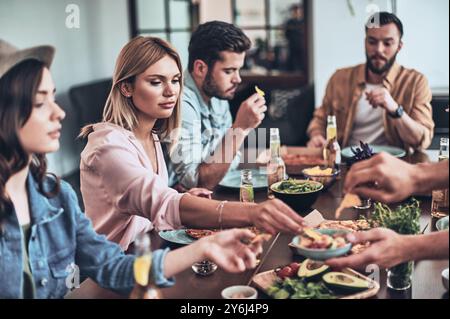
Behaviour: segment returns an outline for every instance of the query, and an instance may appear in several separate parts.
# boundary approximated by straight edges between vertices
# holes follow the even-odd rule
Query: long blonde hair
[[[117,60],[113,77],[113,84],[104,108],[102,122],[112,123],[131,131],[135,129],[138,125],[137,110],[131,99],[124,96],[120,90],[121,83],[133,83],[137,75],[141,74],[151,66],[166,56],[172,57],[177,64],[182,78],[182,66],[180,58],[178,54],[171,44],[159,38],[138,36],[126,44],[121,51]],[[169,136],[180,127],[181,113],[180,107],[181,103],[182,81],[180,81],[181,91],[175,107],[171,116],[166,119],[158,119],[152,131],[160,136],[161,140]],[[93,123],[83,127],[79,136],[85,139],[93,130]]]

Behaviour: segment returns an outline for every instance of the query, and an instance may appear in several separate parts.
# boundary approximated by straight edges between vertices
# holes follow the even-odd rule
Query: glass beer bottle
[[[252,176],[252,171],[250,170],[242,170],[241,173],[240,195],[240,201],[243,202],[254,202],[254,192]]]
[[[330,114],[327,119],[327,127],[326,136],[327,142],[323,150],[323,157],[327,164],[327,167],[333,168],[337,168],[341,163],[341,149],[339,144],[337,140],[337,131],[336,116]]]
[[[130,299],[162,299],[158,288],[154,285],[152,271],[152,256],[150,244],[150,238],[148,234],[142,234],[137,237],[134,243],[135,247],[135,252],[136,258],[134,262],[133,268],[135,281],[135,286],[130,295]]]
[[[269,198],[273,198],[273,195],[270,186],[276,183],[284,180],[286,175],[286,167],[284,162],[281,156],[281,145],[279,133],[279,128],[270,128],[270,152],[271,156],[267,166],[268,190],[268,194]]]
[[[449,189],[434,190],[432,193],[432,201],[431,214],[434,219],[440,219],[449,215]],[[439,161],[444,161],[449,159],[449,138],[441,138],[440,142]]]

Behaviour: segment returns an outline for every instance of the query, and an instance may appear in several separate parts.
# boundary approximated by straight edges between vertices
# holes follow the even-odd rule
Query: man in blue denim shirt
[[[241,104],[234,123],[230,113],[228,100],[233,99],[238,85],[242,82],[239,73],[244,63],[245,53],[250,47],[250,40],[242,31],[233,25],[223,22],[214,21],[200,25],[192,35],[189,47],[189,66],[184,79],[185,85],[182,101],[182,126],[178,141],[170,155],[166,144],[166,161],[168,165],[170,186],[176,186],[181,190],[197,187],[203,187],[211,189],[218,185],[230,168],[235,169],[240,164],[240,154],[239,150],[249,132],[259,126],[264,117],[264,113],[267,109],[264,97],[256,93]]]

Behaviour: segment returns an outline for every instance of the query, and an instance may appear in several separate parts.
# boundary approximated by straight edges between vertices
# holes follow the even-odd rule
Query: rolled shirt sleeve
[[[167,254],[170,250],[169,248],[165,248],[167,249],[162,249],[154,251],[152,254],[152,272],[154,279],[155,284],[159,287],[165,288],[173,286],[175,283],[175,277],[167,278],[164,275],[164,260]]]

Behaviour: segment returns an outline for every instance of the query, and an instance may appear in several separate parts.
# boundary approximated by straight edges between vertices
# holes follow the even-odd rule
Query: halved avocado
[[[351,275],[345,273],[339,272],[329,272],[323,276],[323,280],[328,287],[333,290],[337,292],[357,292],[365,290],[370,288],[370,283],[366,281]]]
[[[320,279],[325,273],[329,271],[330,267],[322,262],[310,260],[311,259],[305,259],[307,260],[303,261],[299,269],[297,274],[299,278],[305,279],[309,281],[314,281],[312,280]]]

